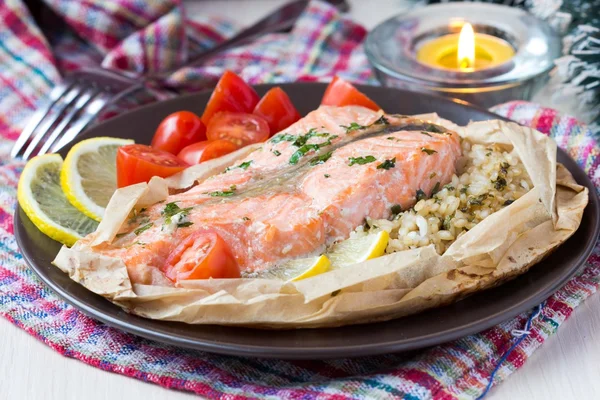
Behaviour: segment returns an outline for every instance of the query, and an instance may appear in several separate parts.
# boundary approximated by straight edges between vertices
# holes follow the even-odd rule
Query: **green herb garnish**
[[[425,135],[429,137],[433,137],[427,132],[423,131],[421,131],[421,134]]]
[[[489,196],[487,194],[483,194],[475,197],[470,197],[467,202],[469,206],[476,205],[482,205],[483,201]]]
[[[388,170],[394,167],[395,167],[396,158],[394,156],[394,158],[390,160],[386,160],[382,163],[377,166],[377,169],[383,169]]]
[[[176,225],[180,228],[187,227],[188,227],[194,224],[192,223],[194,222],[188,221],[184,222],[182,222]]]
[[[423,147],[422,146],[421,151],[427,153],[429,155],[433,155],[431,154],[437,153],[437,151],[432,149],[428,149],[428,148]]]
[[[507,183],[506,179],[502,176],[499,175],[495,181],[493,180],[490,182],[493,183],[496,190],[500,191],[504,189],[507,185]]]
[[[341,125],[339,126],[345,129],[346,129],[346,133],[349,133],[353,131],[368,128],[355,122],[353,122],[348,126]]]
[[[507,200],[503,203],[503,206],[507,206],[513,203],[515,201],[513,200],[509,200],[511,199]]]
[[[448,190],[449,191],[455,190],[455,187],[450,184],[448,184],[443,187],[443,188]]]
[[[294,153],[292,155],[289,161],[289,163],[294,165],[297,164],[301,157],[312,150],[316,151],[323,147],[331,145],[331,141],[338,137],[337,135],[333,135],[325,142],[320,143],[316,144],[304,144]],[[330,135],[328,134],[316,134],[316,133],[312,136]],[[296,145],[296,142],[293,144]]]
[[[249,217],[245,216],[242,218],[244,221],[248,221],[251,219]]]
[[[432,195],[438,192],[440,187],[440,183],[441,182],[437,181],[432,191]]]
[[[328,178],[332,175],[328,174],[324,174],[325,179],[326,178]]]
[[[416,192],[416,200],[419,201],[427,198],[427,197],[424,191],[420,189],[419,188]]]
[[[325,163],[331,156],[332,155],[332,151],[330,151],[322,155],[318,156],[314,158],[310,161],[310,165],[312,166]]]
[[[435,173],[437,172],[432,172],[431,174],[430,172],[429,179],[430,179],[434,178],[437,174]]]
[[[365,157],[350,157],[349,160],[349,164],[347,165],[351,166],[356,165],[354,164],[363,165],[376,161],[376,160],[375,156],[369,155]]]
[[[442,225],[444,229],[445,230],[449,230],[451,227],[451,221],[454,217],[454,214],[452,214],[447,216],[446,216],[444,220]]]
[[[275,144],[284,141],[294,141],[298,138],[294,135],[286,134],[280,134],[273,137],[269,140],[270,143],[274,143]]]
[[[233,169],[239,168],[245,170],[253,163],[253,160],[249,160],[249,161],[244,162],[237,166],[229,167],[225,170],[226,172]]]
[[[375,121],[374,121],[372,125],[387,125],[389,124],[389,120],[382,115],[380,118]]]
[[[391,213],[394,215],[400,214],[402,211],[402,207],[398,204],[396,204],[391,207]]]
[[[134,229],[134,233],[135,235],[139,235],[143,232],[149,229],[153,226],[153,223],[149,223],[147,224],[142,226],[135,230]]]
[[[281,154],[282,153],[277,150],[274,150],[272,151],[275,156],[280,156]]]
[[[129,233],[127,232],[123,232],[125,233],[118,233],[114,236],[117,238],[120,238],[125,236]]]
[[[466,194],[469,187],[469,185],[466,185],[460,189],[460,193],[465,194]]]
[[[217,191],[206,193],[212,197],[228,197],[233,196],[236,190],[236,186],[234,185],[232,185],[228,191]]]

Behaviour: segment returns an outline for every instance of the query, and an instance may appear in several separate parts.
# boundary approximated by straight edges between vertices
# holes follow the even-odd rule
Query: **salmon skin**
[[[189,235],[203,229],[214,229],[228,244],[242,271],[246,275],[282,264],[292,258],[305,257],[321,253],[330,245],[345,238],[368,217],[375,219],[391,217],[392,208],[409,209],[421,195],[427,196],[450,181],[461,153],[459,136],[443,127],[411,117],[379,114],[361,107],[322,107],[267,141],[263,146],[224,171],[201,182],[185,192],[170,196],[166,201],[140,211],[125,224],[114,242],[96,250],[102,253],[123,258],[132,277],[138,276],[135,269],[142,266],[162,269],[169,254]]]

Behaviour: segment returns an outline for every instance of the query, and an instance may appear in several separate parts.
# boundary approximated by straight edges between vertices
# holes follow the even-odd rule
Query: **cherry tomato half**
[[[208,140],[214,140],[223,139],[228,140],[236,145],[240,148],[247,145],[264,141],[269,138],[269,125],[265,119],[257,115],[242,113],[223,112],[215,115],[211,120],[207,128],[207,134]]]
[[[170,176],[188,167],[188,165],[179,159],[173,154],[141,144],[132,144],[119,147],[116,158],[117,174],[117,185],[119,188],[142,182],[148,182],[153,176],[166,177]]]
[[[221,278],[240,278],[240,270],[238,265],[226,242],[213,230],[202,230],[193,233],[184,239],[178,247],[173,250],[167,259],[163,268],[163,271],[169,279],[176,282],[181,280],[196,279]]]
[[[205,125],[208,125],[211,119],[216,113],[225,111],[234,112],[243,112],[247,113],[252,112],[259,100],[258,94],[241,78],[231,71],[226,71],[220,79],[211,96],[201,118]]]
[[[206,140],[206,127],[200,118],[192,112],[186,111],[181,111],[170,114],[162,121],[155,132],[151,145],[153,147],[173,154],[177,154],[185,147],[200,141]]]
[[[286,93],[279,87],[276,87],[269,90],[258,103],[253,113],[262,117],[268,122],[271,135],[273,135],[288,127],[292,124],[300,119],[301,117]]]
[[[223,156],[232,152],[238,149],[239,147],[227,140],[219,139],[220,140],[198,142],[188,146],[181,150],[181,152],[176,156],[183,161],[190,165],[198,164],[205,161]]]
[[[377,111],[381,109],[377,104],[357,89],[350,83],[336,76],[335,76],[327,88],[321,102],[322,105],[339,106],[345,106],[356,105],[365,107]]]

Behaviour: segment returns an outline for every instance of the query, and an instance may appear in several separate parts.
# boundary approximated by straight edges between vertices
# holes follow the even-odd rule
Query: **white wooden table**
[[[28,400],[33,399],[56,400],[84,399],[89,400],[127,400],[190,399],[192,395],[165,389],[116,374],[107,373],[78,361],[63,357],[26,333],[15,327],[4,319],[0,319],[0,400]],[[496,400],[503,399],[549,400],[588,399],[600,398],[600,295],[595,295],[577,309],[574,314],[547,343],[533,355],[526,365],[510,377],[508,381],[493,389],[488,398]],[[286,0],[238,0],[234,1],[220,1],[186,2],[191,17],[200,13],[238,18],[241,23],[251,23]],[[410,3],[405,0],[392,0],[368,1],[352,0],[351,16],[369,28],[405,8]]]

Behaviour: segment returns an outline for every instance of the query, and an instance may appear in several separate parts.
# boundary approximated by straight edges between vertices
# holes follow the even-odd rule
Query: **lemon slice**
[[[96,221],[88,217],[72,206],[63,193],[60,183],[60,173],[63,163],[62,157],[56,153],[33,158],[26,165],[19,180],[18,191],[18,200],[21,207],[32,222],[38,229],[51,238],[64,244],[71,246],[80,238],[94,231],[98,225]]]
[[[382,256],[385,252],[389,239],[389,233],[386,231],[379,231],[379,232],[368,234],[361,236],[352,237],[334,245],[327,254],[331,262],[332,268],[340,268],[368,260],[374,258]]]
[[[135,143],[131,140],[105,137],[99,137],[81,141],[70,150],[64,162],[60,177],[60,183],[68,201],[83,213],[96,221],[100,221],[104,213],[105,208],[117,187],[116,182],[116,153],[119,146]]]
[[[287,281],[297,281],[318,275],[329,270],[331,264],[327,256],[322,255],[318,257],[315,257],[291,260],[286,263],[269,270],[259,272],[253,277],[271,279],[277,279]]]

